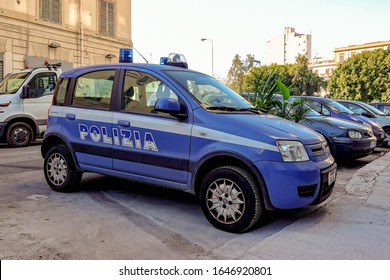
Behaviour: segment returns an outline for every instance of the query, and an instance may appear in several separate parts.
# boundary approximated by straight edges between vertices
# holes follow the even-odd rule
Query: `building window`
[[[62,22],[62,11],[61,7],[62,5],[61,0],[40,0],[40,19],[44,21],[46,21],[57,24],[61,24]]]
[[[3,63],[3,53],[0,53],[0,82],[4,79],[4,75],[3,77],[4,74]]]
[[[345,58],[345,54],[344,53],[340,53],[342,54],[339,54],[339,63],[340,63],[344,62]]]
[[[99,13],[99,21],[100,19],[99,27],[99,31],[100,35],[112,37],[115,37],[115,4],[113,1],[101,0],[100,0],[99,5],[100,6]]]

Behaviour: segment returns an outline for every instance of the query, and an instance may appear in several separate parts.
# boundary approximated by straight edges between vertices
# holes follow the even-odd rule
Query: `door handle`
[[[75,116],[76,118],[75,114],[67,113],[65,117],[70,120],[75,120]]]
[[[117,124],[120,126],[129,127],[130,126],[130,122],[128,121],[122,120],[118,120]]]

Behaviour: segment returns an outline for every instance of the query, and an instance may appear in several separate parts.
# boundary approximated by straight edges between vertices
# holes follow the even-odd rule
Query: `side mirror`
[[[25,99],[30,98],[30,86],[28,85],[26,85],[22,87],[22,91],[20,95],[21,99]]]
[[[156,102],[154,106],[154,110],[158,112],[167,113],[171,115],[179,118],[182,119],[187,117],[187,114],[182,111],[180,103],[176,100],[171,98],[161,98],[156,101]]]

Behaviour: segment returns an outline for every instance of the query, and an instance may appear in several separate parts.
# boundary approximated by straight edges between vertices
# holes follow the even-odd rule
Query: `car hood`
[[[226,133],[233,134],[238,136],[260,141],[274,145],[276,140],[282,139],[287,140],[298,140],[305,144],[314,144],[323,141],[323,137],[312,130],[300,124],[272,115],[245,114],[239,113],[212,113],[201,110],[198,110],[197,114],[195,114],[195,124],[201,125],[210,129],[215,129]]]
[[[13,100],[15,95],[13,94],[1,94],[0,97],[0,103],[8,103],[12,100]]]
[[[324,134],[334,134],[338,132],[344,132],[351,129],[366,132],[371,129],[367,127],[358,123],[337,118],[331,117],[326,117],[320,116],[322,117],[308,117],[301,121],[300,123],[314,130],[319,131]]]

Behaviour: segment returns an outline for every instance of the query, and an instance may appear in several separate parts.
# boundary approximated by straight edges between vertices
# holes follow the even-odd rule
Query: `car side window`
[[[42,72],[44,73],[39,73],[34,76],[31,80],[28,85],[30,86],[30,98],[38,98],[42,96],[47,95],[53,94],[55,86],[57,80],[57,76],[56,73],[50,72]]]
[[[309,100],[308,102],[307,100],[308,105],[313,109],[322,115],[326,116],[330,116],[331,114],[329,110],[320,103],[316,101]]]
[[[384,105],[382,110],[384,113],[389,115],[390,113],[390,106]]]
[[[75,106],[91,108],[96,109],[104,109],[108,110],[110,106],[113,85],[115,74],[115,70],[105,70],[103,71],[97,71],[88,73],[81,76],[77,78],[76,82],[72,101],[72,105]]]
[[[68,88],[70,79],[66,78],[63,78],[59,80],[58,86],[55,91],[54,94],[53,101],[53,105],[55,105],[59,106],[64,104],[66,99],[67,93]]]
[[[166,97],[178,100],[177,94],[172,91],[172,89],[160,80],[153,76],[149,74],[143,72],[127,70],[125,74],[123,91],[122,96],[122,105],[121,107],[123,111],[132,112],[138,112],[140,113],[166,115],[166,114],[159,112],[154,111],[154,105],[158,98]]]

